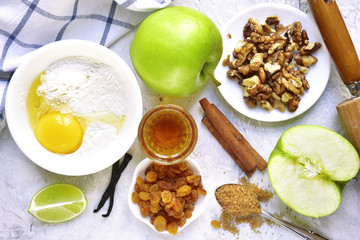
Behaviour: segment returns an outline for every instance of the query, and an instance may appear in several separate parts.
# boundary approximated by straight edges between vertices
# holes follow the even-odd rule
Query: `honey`
[[[163,104],[152,109],[147,113],[146,113],[141,122],[139,128],[138,138],[140,146],[146,155],[151,159],[162,164],[172,164],[180,161],[186,158],[192,152],[197,140],[197,127],[191,115],[184,109],[179,106],[171,104]]]

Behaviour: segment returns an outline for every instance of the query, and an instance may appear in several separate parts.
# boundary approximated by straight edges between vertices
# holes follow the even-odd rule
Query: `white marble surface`
[[[107,203],[102,211],[96,214],[92,212],[97,205],[109,181],[111,172],[110,168],[94,174],[80,177],[71,177],[54,174],[37,166],[24,156],[13,140],[6,127],[0,135],[0,239],[130,239],[164,239],[132,215],[127,204],[127,195],[134,168],[144,157],[136,140],[129,151],[134,157],[123,174],[117,186],[113,211],[108,219],[100,216],[106,211]],[[325,91],[317,103],[309,110],[297,118],[279,123],[265,123],[252,120],[239,114],[228,105],[211,81],[203,90],[191,97],[182,99],[163,98],[149,89],[138,79],[142,91],[145,111],[158,104],[171,102],[187,108],[195,118],[199,129],[199,140],[191,157],[199,163],[207,181],[210,198],[207,210],[195,221],[172,239],[302,239],[279,226],[269,227],[265,225],[260,228],[258,233],[252,232],[247,224],[239,224],[240,236],[235,236],[230,233],[215,229],[210,225],[210,221],[219,217],[222,212],[214,197],[214,188],[220,184],[235,181],[244,174],[201,123],[203,113],[198,102],[201,98],[206,97],[220,108],[266,160],[283,132],[290,127],[302,124],[315,124],[329,128],[345,136],[344,129],[335,109],[336,105],[346,99],[349,95],[332,63],[330,79]],[[349,182],[342,193],[342,202],[338,210],[330,216],[317,219],[303,216],[292,211],[286,211],[286,206],[276,196],[266,205],[270,212],[285,213],[284,218],[322,233],[333,239],[346,240],[358,239],[360,234],[360,174]],[[88,199],[88,207],[82,215],[69,222],[53,225],[41,223],[28,214],[27,210],[31,199],[35,192],[46,185],[61,182],[72,183],[83,189]],[[276,2],[285,3],[298,8],[311,15],[308,5],[304,0],[269,1],[227,0],[175,0],[173,5],[188,6],[199,10],[208,15],[220,28],[236,14],[243,9],[260,2]],[[347,24],[359,55],[360,45],[360,0],[337,0],[338,4]],[[129,45],[136,29],[110,47],[122,57],[133,69],[129,55]],[[272,191],[266,171],[256,173],[250,180]]]

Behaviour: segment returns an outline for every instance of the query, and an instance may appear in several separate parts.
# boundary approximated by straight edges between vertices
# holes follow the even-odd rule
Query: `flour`
[[[73,112],[80,114],[93,112],[106,111],[110,112],[118,116],[125,114],[127,104],[123,87],[119,81],[118,77],[110,66],[105,64],[96,62],[91,59],[83,57],[71,57],[58,61],[47,68],[41,78],[41,85],[37,88],[37,93],[45,98],[50,104],[67,103]]]
[[[111,67],[105,64],[97,62],[89,58],[83,57],[69,57],[56,62],[48,67],[41,76],[41,83],[37,89],[37,94],[45,99],[47,104],[63,113],[86,114],[101,112],[108,112],[120,117],[126,114],[127,108],[127,101],[124,88],[120,81],[118,76]],[[76,152],[70,155],[84,152],[95,151],[104,147],[114,140],[117,134],[115,126],[98,122],[91,122],[87,127],[83,138],[83,142],[81,146]]]

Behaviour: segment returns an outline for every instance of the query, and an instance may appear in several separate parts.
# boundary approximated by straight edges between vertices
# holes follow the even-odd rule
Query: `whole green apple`
[[[291,128],[284,132],[270,156],[268,167],[268,173],[270,181],[275,191],[282,201],[297,212],[310,217],[320,217],[328,215],[332,213],[339,207],[341,200],[341,192],[346,183],[358,173],[360,166],[359,155],[351,143],[339,134],[333,131],[323,127],[311,125],[302,125]]]
[[[131,59],[136,71],[142,80],[149,86],[158,93],[166,96],[185,97],[195,93],[204,86],[216,67],[222,55],[222,39],[219,31],[216,26],[207,16],[200,12],[191,8],[183,7],[170,7],[158,11],[148,16],[140,25],[130,45],[130,53]]]

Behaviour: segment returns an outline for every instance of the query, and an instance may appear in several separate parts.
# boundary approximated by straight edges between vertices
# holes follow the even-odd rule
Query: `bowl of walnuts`
[[[182,230],[203,213],[207,206],[208,200],[208,196],[205,188],[203,176],[199,166],[193,159],[189,158],[179,163],[171,165],[162,165],[154,162],[147,158],[139,163],[134,172],[128,195],[128,203],[131,211],[135,217],[157,232],[168,235],[175,235]]]
[[[246,9],[235,16],[224,26],[221,32],[223,40],[223,55],[213,75],[221,84],[218,88],[225,99],[232,107],[245,116],[259,121],[272,122],[284,121],[295,117],[307,111],[319,98],[325,89],[330,73],[330,57],[316,24],[307,14],[296,8],[284,4],[264,3]]]

